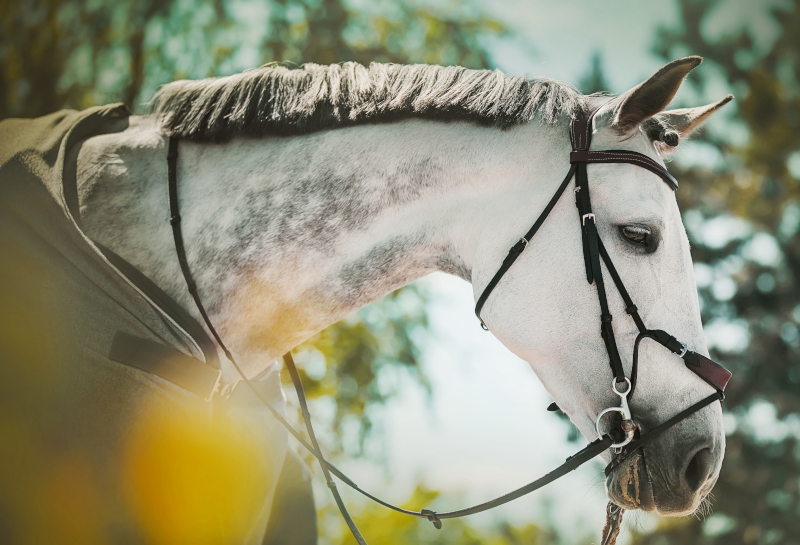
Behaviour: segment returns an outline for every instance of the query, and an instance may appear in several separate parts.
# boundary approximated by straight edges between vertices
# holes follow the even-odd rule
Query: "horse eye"
[[[650,230],[639,226],[622,226],[620,229],[623,236],[632,243],[646,247],[648,247],[649,239],[651,234]]]

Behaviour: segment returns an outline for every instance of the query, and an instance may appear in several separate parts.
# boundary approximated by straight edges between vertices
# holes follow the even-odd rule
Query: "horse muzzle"
[[[717,448],[705,441],[698,442],[693,448],[685,449],[675,448],[663,441],[663,445],[654,444],[651,448],[640,450],[623,461],[608,475],[606,483],[608,495],[612,502],[628,510],[635,509],[656,513],[663,516],[683,516],[692,514],[697,510],[716,482],[722,458],[722,449]]]

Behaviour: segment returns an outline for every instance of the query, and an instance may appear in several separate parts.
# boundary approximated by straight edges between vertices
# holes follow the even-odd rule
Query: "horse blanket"
[[[216,349],[199,323],[120,257],[90,240],[80,229],[76,180],[77,157],[81,142],[93,136],[126,130],[130,113],[125,106],[117,104],[80,111],[62,111],[33,120],[13,119],[0,122],[0,438],[0,543],[316,543],[316,532],[308,472],[291,452],[287,455],[285,432],[264,407],[206,402],[201,396],[130,363],[122,339],[138,339],[163,354],[214,372],[220,367]],[[275,372],[260,387],[276,405],[285,401]]]

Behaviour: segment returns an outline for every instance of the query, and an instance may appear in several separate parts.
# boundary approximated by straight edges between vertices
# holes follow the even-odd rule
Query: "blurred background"
[[[58,110],[122,101],[141,113],[159,85],[177,79],[227,75],[271,61],[334,63],[340,61],[454,64],[567,80],[584,92],[625,92],[670,60],[690,54],[704,55],[705,63],[691,74],[672,107],[697,106],[733,93],[737,98],[677,153],[669,168],[682,183],[677,195],[691,242],[703,318],[712,356],[734,372],[725,403],[728,449],[710,515],[677,519],[629,515],[621,543],[800,544],[800,234],[800,11],[796,0],[666,0],[662,2],[549,0],[424,0],[19,0],[0,3],[0,118],[38,116]],[[480,329],[472,313],[472,287],[452,277],[432,275],[371,305],[296,349],[325,449],[364,488],[413,507],[455,508],[514,489],[556,466],[585,443],[567,421],[544,410],[550,399],[528,367]],[[399,518],[345,490],[344,495],[371,543],[502,544],[588,543],[598,540],[604,517],[603,467],[598,460],[547,489],[482,516],[447,522],[439,532],[426,521]],[[321,545],[354,543],[321,482],[317,482]]]

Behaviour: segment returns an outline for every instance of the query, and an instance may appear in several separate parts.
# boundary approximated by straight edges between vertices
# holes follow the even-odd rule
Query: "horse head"
[[[595,421],[602,409],[619,404],[609,365],[610,352],[600,332],[601,307],[596,279],[587,283],[584,243],[579,218],[571,195],[559,198],[544,224],[500,281],[480,313],[487,326],[506,346],[530,363],[556,402],[588,440],[613,427],[611,420]],[[667,331],[686,345],[683,349],[706,354],[690,249],[673,188],[649,170],[633,164],[586,164],[594,219],[600,240],[647,328]],[[676,516],[695,512],[718,479],[725,448],[725,435],[720,404],[711,402],[614,466],[605,481],[610,499],[620,506]],[[591,120],[591,150],[626,150],[642,154],[659,163],[697,126],[732,97],[704,107],[665,111],[686,75],[702,61],[696,56],[671,62],[642,84],[615,98],[587,97],[595,114]],[[636,434],[643,434],[716,391],[683,364],[680,358],[661,344],[645,339],[639,345],[635,395],[629,400]],[[631,376],[635,343],[640,329],[626,313],[626,306],[604,263],[608,309],[614,317],[611,325],[626,376]],[[509,224],[484,237],[473,267],[473,284],[478,297],[497,269],[496,251],[487,248],[519,239],[521,233]],[[562,138],[546,160],[565,168],[570,143]],[[509,215],[531,217],[530,207],[520,198]],[[604,455],[609,462],[614,453],[608,449]],[[568,133],[563,125],[556,129]]]

